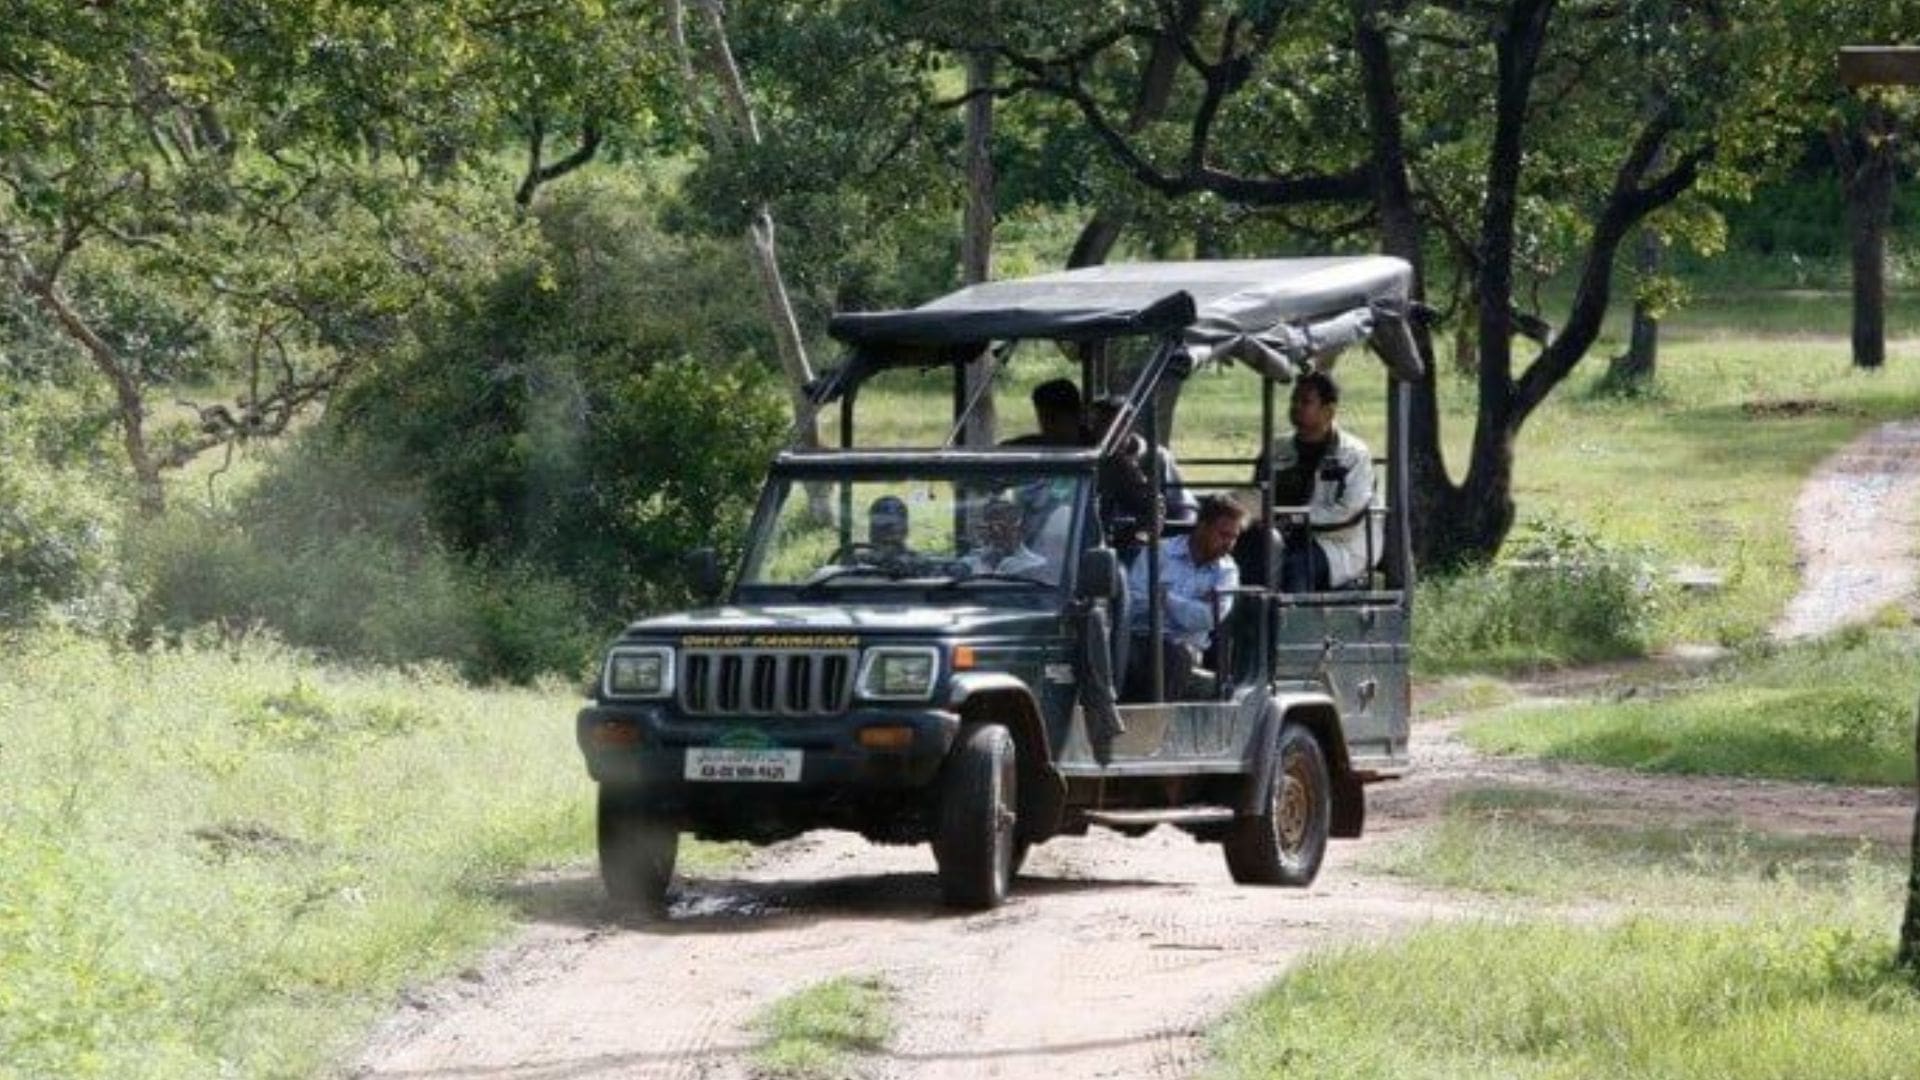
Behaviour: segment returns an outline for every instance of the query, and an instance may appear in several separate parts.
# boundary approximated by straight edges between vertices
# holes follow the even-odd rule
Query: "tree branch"
[[[1147,159],[1106,115],[1099,103],[1078,79],[1064,80],[1052,72],[1044,61],[1004,48],[996,51],[1013,66],[1029,74],[1041,89],[1066,100],[1077,108],[1097,138],[1140,183],[1172,199],[1203,191],[1229,199],[1260,205],[1283,205],[1321,201],[1346,201],[1366,198],[1370,188],[1370,172],[1364,164],[1340,173],[1261,178],[1240,176],[1206,166],[1194,167],[1190,152],[1188,167],[1179,173],[1164,172]]]
[[[603,132],[598,121],[590,116],[583,123],[580,143],[572,153],[558,161],[545,165],[540,162],[545,135],[544,124],[537,120],[532,125],[529,141],[529,162],[527,171],[515,194],[515,204],[524,209],[530,205],[539,187],[580,168],[593,160],[603,141]]]
[[[1516,389],[1511,424],[1515,430],[1569,373],[1595,340],[1610,299],[1612,271],[1619,247],[1630,230],[1650,214],[1674,201],[1697,181],[1700,170],[1713,157],[1716,147],[1711,141],[1684,154],[1668,172],[1646,185],[1642,179],[1679,121],[1669,106],[1641,132],[1617,171],[1615,182],[1590,239],[1581,277],[1565,327],[1527,368]]]

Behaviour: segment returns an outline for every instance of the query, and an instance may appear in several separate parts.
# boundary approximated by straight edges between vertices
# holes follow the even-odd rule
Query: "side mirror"
[[[1098,547],[1086,550],[1081,553],[1077,569],[1076,582],[1076,595],[1086,599],[1103,599],[1112,596],[1118,586],[1119,576],[1119,566],[1117,553],[1109,547]]]
[[[703,547],[690,552],[684,557],[683,564],[687,574],[699,599],[704,602],[714,602],[720,598],[723,588],[723,581],[716,549]]]

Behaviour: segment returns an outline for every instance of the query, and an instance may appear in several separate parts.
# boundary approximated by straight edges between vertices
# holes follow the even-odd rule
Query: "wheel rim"
[[[1313,786],[1311,777],[1303,755],[1289,755],[1284,766],[1276,799],[1275,819],[1278,835],[1282,849],[1290,854],[1299,852],[1305,845],[1311,823]]]
[[[1004,756],[995,772],[993,789],[994,837],[993,865],[997,892],[1004,893],[1010,880],[1015,826],[1017,814],[1009,804],[1008,794],[1014,774],[1014,763],[1011,754]]]

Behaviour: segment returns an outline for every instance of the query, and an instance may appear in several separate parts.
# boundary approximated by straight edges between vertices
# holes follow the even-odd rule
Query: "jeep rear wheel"
[[[677,828],[649,812],[633,789],[603,783],[599,790],[596,828],[601,875],[609,897],[618,907],[637,908],[649,914],[662,914],[666,908],[666,894],[675,866],[679,836]]]
[[[1016,751],[1008,730],[996,725],[984,725],[964,730],[943,771],[933,847],[944,901],[954,907],[991,909],[1005,900],[1015,866],[1016,830]]]
[[[1315,879],[1325,852],[1331,822],[1331,785],[1325,755],[1316,737],[1303,726],[1288,723],[1280,730],[1268,796],[1258,813],[1237,817],[1223,844],[1229,871],[1237,883],[1305,887]]]

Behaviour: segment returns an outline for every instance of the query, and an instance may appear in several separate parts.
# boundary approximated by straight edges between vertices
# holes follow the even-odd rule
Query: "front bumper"
[[[933,782],[960,726],[956,713],[928,708],[860,707],[832,717],[796,718],[749,717],[692,719],[674,716],[667,705],[621,704],[589,706],[578,714],[575,733],[590,776],[595,782],[638,785],[657,797],[679,790],[726,790],[738,799],[766,789],[868,788],[890,790],[922,788]],[[797,782],[775,783],[689,781],[684,777],[687,748],[743,745],[803,751],[801,773]],[[858,741],[862,729],[881,726],[909,728],[911,740],[899,749],[869,749]]]

